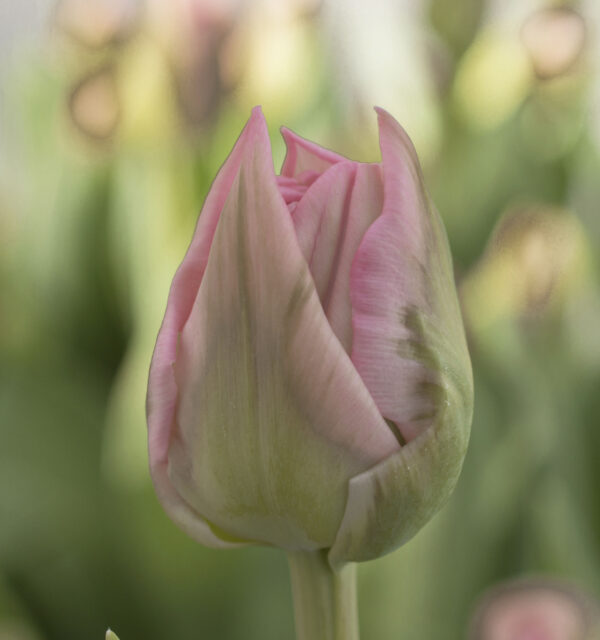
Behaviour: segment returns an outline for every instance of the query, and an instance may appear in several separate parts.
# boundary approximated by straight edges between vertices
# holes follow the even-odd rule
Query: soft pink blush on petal
[[[303,174],[307,172],[321,174],[336,163],[347,161],[344,157],[334,152],[324,148],[310,141],[305,139],[286,128],[282,126],[281,133],[287,146],[287,152],[281,170],[281,176],[286,177],[292,177],[297,179]]]
[[[384,179],[384,198],[383,213],[368,230],[358,250],[352,266],[350,287],[353,313],[353,332],[352,360],[384,417],[395,423],[406,441],[412,440],[431,423],[434,410],[431,394],[421,392],[424,388],[438,383],[435,375],[416,358],[407,357],[406,350],[420,350],[421,344],[414,344],[406,314],[428,307],[425,298],[427,288],[424,249],[428,219],[426,195],[423,189],[416,154],[408,137],[399,125],[385,112],[378,110]]]
[[[302,520],[306,504],[331,510],[333,493],[341,513],[333,515],[336,530],[344,506],[346,480],[398,450],[398,444],[326,319],[298,242],[292,220],[275,180],[266,125],[262,120],[254,130],[215,233],[206,270],[194,306],[181,334],[181,346],[176,365],[179,394],[175,432],[169,451],[171,479],[187,502],[217,525],[231,533],[281,545],[289,536],[289,528]],[[332,544],[331,533],[308,531],[321,521],[311,515],[306,529],[293,529],[299,544]],[[301,486],[308,463],[316,477],[310,486]],[[310,500],[289,500],[290,484],[301,496],[308,491]],[[227,508],[230,503],[243,506],[242,511],[253,514],[254,521]],[[323,458],[329,465],[314,464],[314,458]]]
[[[381,213],[383,202],[383,182],[381,168],[378,164],[364,164],[346,161],[330,168],[308,189],[293,212],[293,219],[299,244],[314,280],[321,303],[331,326],[347,353],[351,353],[352,341],[352,312],[350,294],[350,272],[353,259],[365,232]]]
[[[191,311],[207,263],[210,248],[220,214],[240,166],[245,146],[259,124],[261,110],[256,108],[226,161],[216,177],[204,204],[191,244],[172,282],[165,315],[157,340],[150,369],[147,404],[150,470],[158,496],[168,512],[193,537],[205,543],[220,546],[237,546],[222,541],[212,534],[205,522],[181,498],[171,483],[167,471],[167,457],[177,400],[177,389],[174,377],[173,366],[176,359],[178,337]]]
[[[151,463],[165,460],[167,452],[177,393],[172,368],[176,358],[178,336],[189,316],[205,270],[211,245],[221,212],[234,180],[239,170],[245,146],[254,133],[254,129],[259,126],[260,109],[255,108],[247,124],[226,161],[213,182],[199,218],[193,238],[184,258],[172,282],[165,315],[157,340],[150,370],[147,404],[149,431],[149,450]]]
[[[305,171],[294,178],[285,176],[275,176],[280,193],[291,212],[295,208],[289,205],[296,205],[306,192],[309,187],[321,174],[315,171]]]

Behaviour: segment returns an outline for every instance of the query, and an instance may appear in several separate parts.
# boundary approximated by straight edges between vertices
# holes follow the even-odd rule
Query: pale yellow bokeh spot
[[[455,105],[466,122],[475,128],[490,129],[498,126],[512,115],[520,105],[529,91],[533,77],[533,72],[527,52],[518,39],[492,31],[482,32],[463,57],[458,68],[454,89],[454,97]]]

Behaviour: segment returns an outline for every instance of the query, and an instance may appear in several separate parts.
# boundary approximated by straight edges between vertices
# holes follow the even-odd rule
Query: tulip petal
[[[353,318],[352,360],[384,417],[395,424],[408,444],[380,465],[352,480],[344,520],[331,554],[332,562],[369,559],[391,550],[409,538],[443,503],[456,482],[467,446],[473,399],[471,369],[454,282],[449,248],[441,220],[428,201],[415,151],[404,131],[387,113],[378,109],[384,178],[384,212],[367,231],[354,260],[351,273],[351,295]]]
[[[471,413],[463,405],[463,399],[449,396],[448,404],[441,409],[429,429],[372,469],[350,480],[348,501],[337,538],[329,553],[329,561],[333,567],[349,562],[365,561],[377,558],[398,548],[412,538],[446,502],[452,493],[458,479],[466,451]]]
[[[424,188],[418,160],[408,136],[387,112],[379,111],[379,118],[384,180],[384,202],[382,214],[368,230],[356,254],[351,270],[351,292],[354,332],[352,360],[384,417],[396,423],[406,441],[414,439],[432,422],[445,394],[446,377],[463,371],[462,364],[469,361],[455,288],[450,253],[444,229],[437,213],[431,206]]]
[[[297,242],[291,216],[277,187],[266,126],[262,116],[245,143],[241,164],[220,217],[196,300],[181,335],[175,368],[178,393],[177,413],[169,448],[169,478],[188,505],[230,535],[287,548],[318,548],[332,545],[345,507],[348,479],[370,468],[399,447],[324,315],[315,287]]]
[[[311,141],[305,139],[286,128],[282,126],[281,133],[287,146],[287,152],[281,170],[281,175],[287,177],[297,177],[306,172],[311,172],[321,173],[325,172],[328,168],[337,163],[347,161],[344,157],[328,149],[322,147]]]
[[[330,325],[346,351],[350,354],[352,343],[352,310],[350,296],[350,272],[354,256],[366,231],[383,210],[383,181],[380,165],[343,162],[328,169],[305,193],[292,214],[299,245],[307,262],[323,307]]]
[[[230,540],[226,540],[183,500],[172,485],[167,474],[168,450],[171,439],[177,399],[177,390],[173,370],[179,336],[189,316],[200,285],[207,262],[210,248],[220,215],[234,180],[238,174],[243,152],[256,127],[260,125],[261,111],[255,108],[250,119],[229,156],[214,181],[205,202],[190,246],[174,278],[169,295],[166,312],[157,340],[150,369],[147,404],[150,470],[157,494],[166,511],[190,535],[207,546],[225,547],[238,546]]]

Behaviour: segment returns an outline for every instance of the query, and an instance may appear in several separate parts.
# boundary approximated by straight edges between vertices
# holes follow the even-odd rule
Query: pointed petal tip
[[[402,143],[409,151],[412,157],[416,157],[417,155],[414,145],[407,131],[390,113],[381,107],[374,105],[374,109],[377,114],[380,142],[380,149],[382,146],[382,141],[384,137],[386,138],[395,136],[399,138]]]
[[[306,171],[314,171],[321,174],[331,166],[338,163],[347,161],[348,159],[299,135],[287,127],[281,126],[280,131],[286,145],[286,155],[281,170],[281,175],[284,176],[292,177]]]
[[[264,114],[262,109],[262,105],[255,105],[251,110],[251,119],[256,118],[260,118],[261,116],[264,120]]]
[[[294,154],[294,163],[295,161],[295,152],[291,150],[300,137],[292,131],[292,130],[285,126],[281,126],[279,129],[281,135],[284,141],[286,148],[286,155]],[[290,161],[288,161],[288,165],[292,159],[290,157]],[[284,162],[285,165],[285,159]]]
[[[303,145],[310,144],[309,141],[293,131],[289,128],[285,126],[280,126],[280,133],[286,145],[287,150],[289,151],[291,146],[296,144]]]
[[[266,120],[261,105],[257,105],[252,108],[251,113],[246,125],[245,129],[248,130],[250,129],[253,130],[257,129],[262,126],[266,133],[267,127]]]
[[[373,108],[377,115],[379,127],[381,129],[383,124],[384,125],[388,124],[392,126],[396,125],[396,126],[400,127],[399,123],[396,120],[388,111],[383,108],[379,106],[374,106]]]
[[[241,135],[239,140],[243,141],[242,161],[242,165],[254,162],[256,158],[254,153],[258,152],[258,157],[261,158],[260,162],[264,164],[265,169],[268,167],[272,168],[272,157],[271,142],[265,117],[260,104],[251,109],[251,114]]]
[[[386,110],[378,106],[373,106],[377,116],[379,128],[381,133],[384,128],[390,127],[397,131],[401,132],[404,136],[409,137],[405,130],[395,118]]]
[[[305,140],[289,128],[285,126],[281,126],[279,130],[289,153],[290,148],[295,144],[302,144]]]

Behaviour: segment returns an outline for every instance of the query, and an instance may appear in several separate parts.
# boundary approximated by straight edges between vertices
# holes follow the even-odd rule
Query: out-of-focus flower
[[[597,606],[585,595],[571,586],[563,583],[541,579],[539,580],[520,580],[502,585],[485,596],[473,620],[470,635],[470,640],[597,640],[600,636],[600,623]]]
[[[538,77],[547,79],[555,77],[569,70],[580,57],[584,49],[585,35],[585,23],[581,16],[570,8],[555,7],[543,9],[532,14],[526,19],[521,32],[521,38],[530,56],[533,67]]]
[[[223,51],[234,29],[239,29],[238,20],[244,0],[174,0],[166,4],[160,0],[148,0],[148,27],[153,36],[161,45],[171,65],[178,97],[186,122],[194,126],[206,125],[217,115],[221,97],[230,88],[223,77]]]
[[[110,629],[108,629],[106,633],[105,640],[119,640],[118,636]]]
[[[280,177],[274,175],[266,123],[257,107],[207,196],[192,243],[174,279],[152,362],[148,393],[149,452],[152,477],[160,500],[173,520],[201,543],[218,547],[255,542],[296,550],[328,549],[332,564],[371,559],[391,550],[410,538],[446,500],[455,484],[465,455],[472,410],[471,368],[454,286],[451,259],[443,226],[425,193],[416,153],[404,131],[386,112],[378,109],[382,164],[364,164],[350,161],[284,130],[287,152]]]
[[[584,57],[586,38],[586,16],[570,8],[550,7],[542,0],[492,0],[488,5],[483,21],[484,26],[459,63],[454,90],[455,103],[467,123],[477,129],[494,129],[514,115],[530,95],[540,93],[537,97],[558,111],[557,119],[565,111],[572,111],[573,97],[580,93],[581,71],[585,65],[578,64]],[[558,126],[553,122],[544,129],[554,130]],[[554,92],[542,91],[554,83]]]
[[[74,88],[69,101],[69,108],[72,121],[82,133],[95,140],[104,140],[109,138],[115,133],[119,120],[121,107],[119,101],[116,81],[114,75],[114,70],[110,68],[105,68],[88,75]]]
[[[461,292],[468,324],[477,330],[485,328],[502,318],[525,315],[538,314],[552,307],[572,286],[581,272],[585,255],[584,234],[578,221],[570,212],[557,208],[541,205],[532,205],[514,209],[506,213],[497,225],[482,259],[472,272],[463,281]]]

